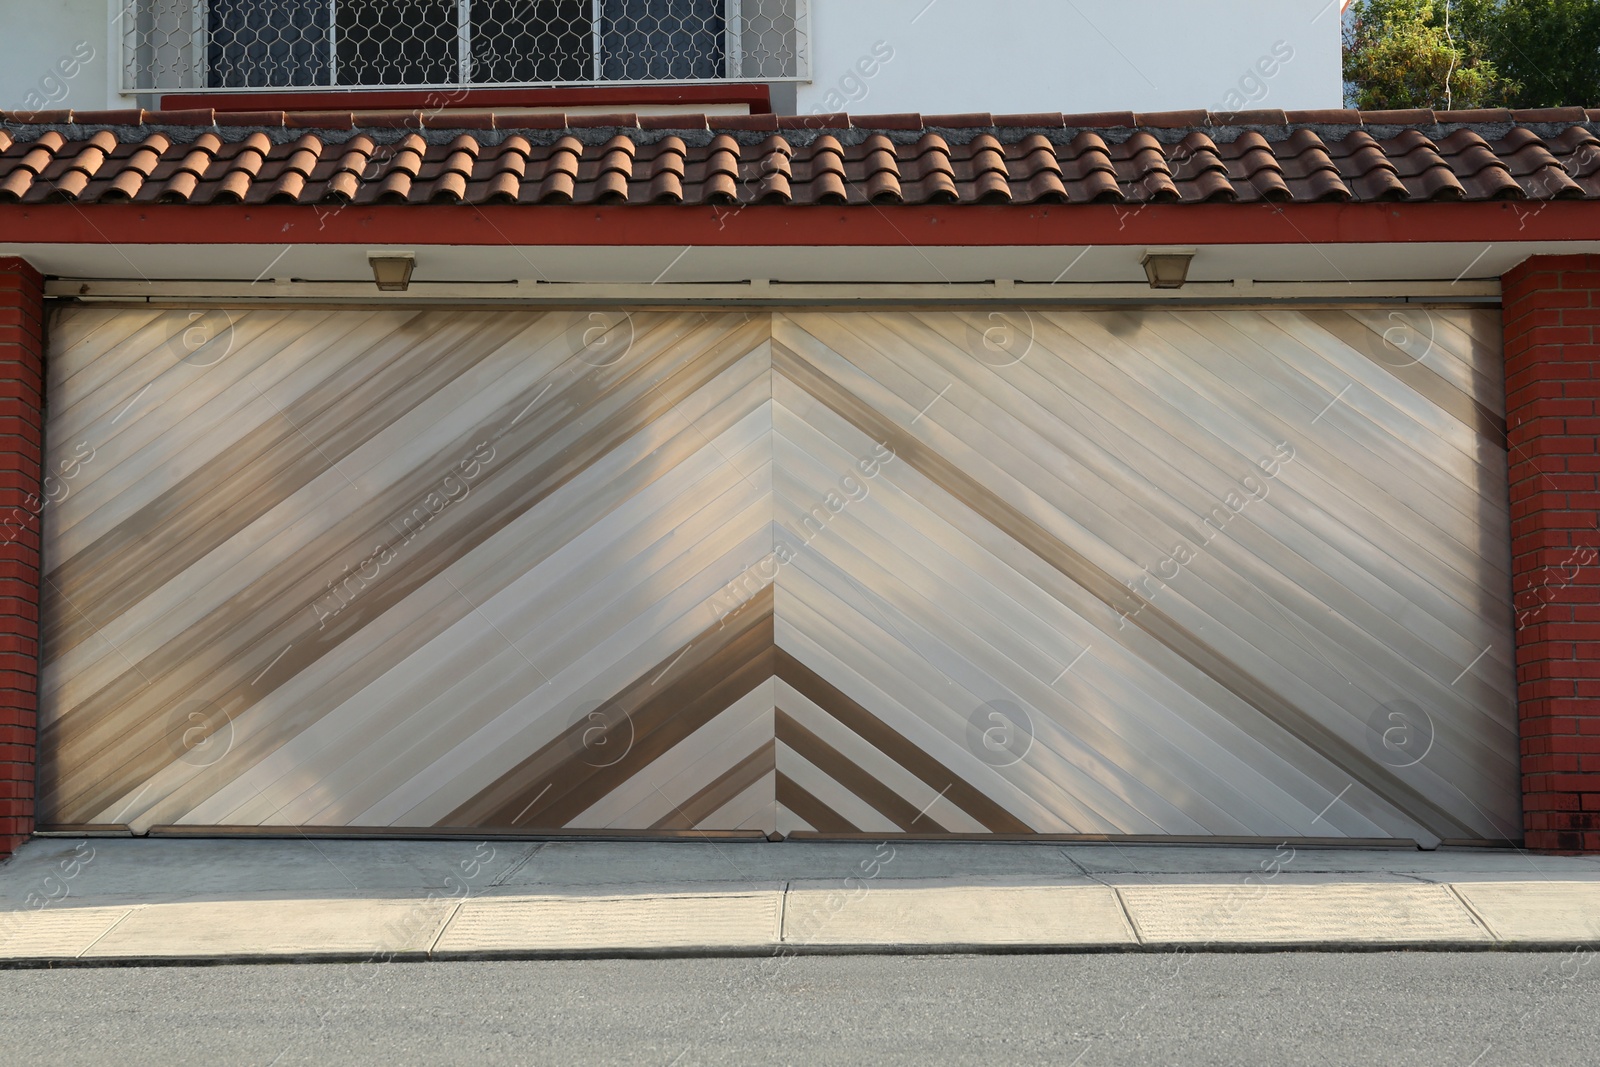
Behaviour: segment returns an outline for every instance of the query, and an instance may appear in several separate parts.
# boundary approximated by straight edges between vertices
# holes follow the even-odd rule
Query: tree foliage
[[[1595,0],[1462,0],[1459,5],[1463,31],[1484,49],[1513,88],[1503,98],[1504,105],[1514,107],[1600,106],[1600,3]]]
[[[1600,0],[1356,0],[1346,17],[1344,67],[1348,104],[1364,108],[1432,108],[1600,106]]]
[[[1465,36],[1457,23],[1446,27],[1444,5],[1430,0],[1355,0],[1345,28],[1344,72],[1348,102],[1363,109],[1433,108],[1438,110],[1492,106],[1519,87],[1510,84],[1476,41]]]

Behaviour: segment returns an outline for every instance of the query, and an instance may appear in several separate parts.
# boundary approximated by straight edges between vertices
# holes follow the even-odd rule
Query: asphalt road
[[[0,972],[0,1063],[44,1064],[384,1064],[806,1064],[1045,1063],[1083,1067],[1118,1064],[1403,1064],[1407,1067],[1594,1064],[1600,1059],[1600,955],[1579,953],[1467,953],[895,957],[235,966]]]

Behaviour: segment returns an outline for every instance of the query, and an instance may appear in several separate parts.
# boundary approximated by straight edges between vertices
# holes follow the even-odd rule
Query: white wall
[[[114,7],[105,0],[0,0],[0,110],[24,110],[69,108],[89,110],[132,105],[116,96],[116,59],[110,27]]]
[[[810,0],[813,82],[798,86],[797,110],[802,113],[843,110],[859,113],[1016,112],[1339,107],[1342,96],[1338,4],[1329,0],[928,0]],[[67,107],[81,109],[134,106],[134,98],[117,95],[118,63],[111,26],[118,0],[0,0],[0,110]]]
[[[1321,0],[931,0],[810,0],[813,83],[799,86],[798,112],[848,111],[856,114],[989,112],[994,113],[1330,108],[1342,106],[1339,4]]]

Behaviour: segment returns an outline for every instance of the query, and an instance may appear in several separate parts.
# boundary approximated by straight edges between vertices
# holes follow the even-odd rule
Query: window
[[[590,80],[594,75],[593,3],[583,0],[480,0],[472,5],[472,81],[492,83],[563,82]]]
[[[736,79],[797,80],[803,77],[804,0],[131,0],[124,12],[124,66],[127,91],[185,88],[228,89],[569,84]]]
[[[726,27],[720,4],[689,0],[601,0],[601,77],[607,80],[670,80],[709,79],[722,76],[726,67],[725,39]]]
[[[339,85],[426,85],[451,84],[460,80],[461,5],[455,0],[339,0],[333,5],[335,29],[335,82]]]
[[[209,87],[237,88],[266,85],[290,87],[328,85],[329,5],[323,0],[281,0],[271,5],[249,0],[210,0],[207,67],[210,76]]]

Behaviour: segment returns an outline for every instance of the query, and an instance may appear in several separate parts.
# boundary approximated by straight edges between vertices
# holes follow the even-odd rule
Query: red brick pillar
[[[0,858],[10,853],[33,832],[34,818],[39,598],[40,580],[40,514],[44,505],[41,477],[43,405],[43,278],[24,260],[0,257]]]
[[[1554,851],[1600,851],[1600,449],[1600,255],[1532,256],[1503,277],[1503,290],[1516,650],[1526,846],[1532,849]]]

